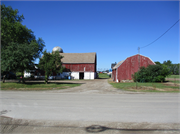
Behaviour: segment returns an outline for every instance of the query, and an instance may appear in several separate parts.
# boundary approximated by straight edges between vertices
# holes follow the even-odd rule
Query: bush
[[[139,82],[161,82],[165,81],[165,77],[171,74],[170,73],[170,72],[166,65],[149,65],[147,68],[143,67],[140,68],[140,70],[132,75],[133,80],[136,82],[136,81]]]

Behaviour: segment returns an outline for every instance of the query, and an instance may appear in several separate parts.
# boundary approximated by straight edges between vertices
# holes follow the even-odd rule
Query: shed
[[[126,58],[126,59],[119,62],[113,67],[112,76],[113,81],[119,82],[123,80],[132,80],[132,74],[133,74],[139,70],[139,68],[143,66],[146,67],[149,65],[155,65],[155,63],[148,57],[141,55],[137,54],[132,56]]]

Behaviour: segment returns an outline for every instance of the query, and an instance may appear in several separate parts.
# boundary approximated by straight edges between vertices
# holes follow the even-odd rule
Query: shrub
[[[143,67],[140,68],[140,70],[132,75],[133,80],[136,82],[136,81],[139,82],[160,82],[165,81],[165,77],[171,74],[170,73],[170,72],[166,65],[149,65],[147,68]]]

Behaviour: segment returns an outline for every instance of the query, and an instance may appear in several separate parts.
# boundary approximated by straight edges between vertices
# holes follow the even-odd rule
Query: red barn
[[[112,77],[113,81],[120,82],[122,80],[132,80],[132,74],[133,74],[138,71],[139,67],[143,67],[141,66],[147,67],[149,65],[155,65],[155,63],[148,57],[146,57],[142,55],[137,54],[137,55],[132,56],[125,59],[126,60],[121,61],[114,66],[112,72]]]
[[[59,74],[63,77],[64,76],[71,76],[75,79],[92,79],[96,78],[96,68],[97,62],[96,53],[61,53],[59,54],[63,56],[62,60],[62,64],[65,68],[65,69],[62,74]]]
[[[64,66],[65,68],[62,73],[58,73],[57,75],[54,71],[51,75],[53,80],[54,79],[61,79],[66,78],[70,76],[71,76],[72,79],[95,79],[97,76],[96,71],[97,61],[97,57],[95,52],[91,53],[63,53],[63,51],[60,47],[56,46],[58,47],[54,47],[52,51],[54,51],[52,52],[58,51],[61,56],[62,54],[63,58],[61,60],[63,68]],[[44,78],[45,73],[43,70],[37,69],[36,70],[34,74],[36,78]]]

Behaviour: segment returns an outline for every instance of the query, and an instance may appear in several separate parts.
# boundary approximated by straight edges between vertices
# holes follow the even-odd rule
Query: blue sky
[[[25,25],[34,32],[36,38],[40,37],[45,41],[46,49],[51,52],[55,46],[60,46],[65,53],[80,53],[97,52],[97,69],[110,69],[111,63],[118,62],[138,53],[138,48],[147,45],[159,37],[179,19],[179,2],[177,1],[129,1],[77,1],[6,1],[2,1],[6,6],[10,6],[14,9],[18,9],[19,15],[23,14],[25,18],[22,24]],[[170,60],[174,63],[180,63],[179,58],[179,22],[174,27],[161,38],[151,45],[140,50],[140,54],[149,57],[154,61],[162,62],[166,60]],[[36,63],[38,63],[37,59]]]

